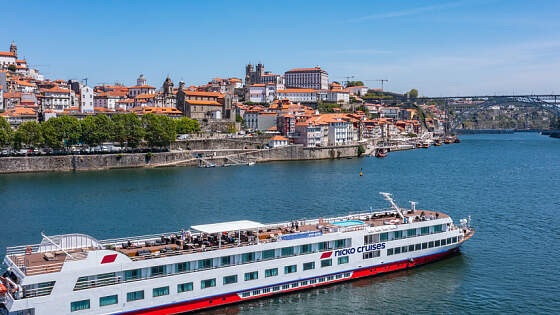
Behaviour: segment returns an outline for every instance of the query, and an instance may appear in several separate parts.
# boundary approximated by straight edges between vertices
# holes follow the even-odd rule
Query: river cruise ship
[[[388,193],[382,193],[391,204],[390,208],[327,218],[308,219],[272,224],[264,224],[246,220],[194,226],[187,230],[160,234],[101,240],[82,234],[48,236],[43,234],[41,244],[7,247],[0,287],[0,314],[175,314],[261,298],[414,267],[441,259],[458,250],[460,246],[475,233],[467,219],[461,219],[459,225],[455,225],[449,216],[440,212],[416,209],[413,201],[410,209],[399,208]]]

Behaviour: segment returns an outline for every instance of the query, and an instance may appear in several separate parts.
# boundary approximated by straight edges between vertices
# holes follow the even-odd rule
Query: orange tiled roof
[[[194,105],[212,105],[221,106],[222,104],[218,103],[220,102],[212,101],[194,100],[185,100],[186,103]]]
[[[70,93],[70,90],[58,87],[59,86],[56,86],[50,89],[43,89],[40,91],[47,93],[45,92],[54,93]]]
[[[0,56],[13,57],[15,57],[15,54],[11,52],[0,52]]]
[[[279,141],[288,141],[288,138],[281,136],[277,135],[273,137],[268,140]]]
[[[313,93],[317,91],[313,89],[285,89],[283,90],[278,90],[277,92],[278,94],[283,93]]]

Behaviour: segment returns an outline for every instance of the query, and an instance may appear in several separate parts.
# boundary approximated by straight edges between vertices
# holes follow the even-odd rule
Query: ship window
[[[291,287],[294,288],[299,286],[299,283],[297,282],[293,283],[292,282]]]
[[[393,233],[393,239],[396,240],[401,239],[402,237],[402,231],[396,231],[394,232]]]
[[[387,232],[385,233],[381,233],[380,236],[380,240],[381,242],[389,240],[388,239],[388,234]]]
[[[265,277],[270,277],[279,275],[278,274],[278,268],[274,268],[270,269],[266,269],[265,272]]]
[[[432,228],[434,228],[434,233],[437,233],[442,232],[442,225],[436,225]]]
[[[339,274],[335,276],[336,279],[340,279],[344,276],[341,274]]]
[[[253,252],[249,252],[251,253],[246,253],[242,254],[242,263],[244,263],[253,262],[255,259],[255,253]]]
[[[297,265],[292,265],[288,266],[285,266],[285,274],[293,273],[297,272]]]
[[[327,282],[328,281],[334,280],[334,276],[328,276],[327,278]]]
[[[194,290],[193,289],[193,283],[191,282],[188,283],[178,284],[177,288],[177,292],[180,293],[190,291]]]
[[[100,297],[99,301],[99,305],[102,306],[113,305],[118,303],[118,295],[112,295],[110,296]]]
[[[372,235],[368,235],[364,236],[364,244],[368,245],[366,244],[378,243],[380,238],[379,235],[380,234],[370,234]]]
[[[224,285],[236,283],[238,282],[238,276],[236,275],[229,275],[231,276],[227,276],[223,277],[223,283]]]
[[[281,249],[281,256],[290,256],[294,255],[294,248],[292,247],[286,247]]]
[[[446,239],[442,239],[441,241],[441,245],[444,246],[446,245]]]
[[[424,243],[422,243],[422,249],[426,249],[428,247],[428,243],[426,242]]]
[[[225,256],[221,257],[221,265],[223,266],[227,266],[231,264],[232,262],[232,256]]]
[[[127,295],[127,302],[129,302],[144,299],[144,291],[142,290],[140,291],[128,292]]]
[[[452,241],[454,242],[452,243],[456,243],[457,241],[457,237],[453,237]]]
[[[242,295],[243,298],[248,297],[250,296],[250,292],[243,292]]]
[[[371,251],[363,253],[363,259],[369,259],[377,257],[381,256],[380,255],[380,251],[378,250],[376,251]]]
[[[164,265],[160,265],[162,266],[157,266],[151,267],[151,275],[152,277],[156,276],[163,275],[165,274],[166,266]]]
[[[169,295],[169,286],[164,286],[166,287],[154,288],[153,291],[153,297],[157,297],[167,295]]]
[[[421,244],[419,243],[420,244],[415,244],[415,250],[420,250],[421,248]]]
[[[272,289],[273,292],[278,291],[280,290],[280,286],[274,286]]]
[[[84,300],[73,302],[71,302],[71,312],[82,310],[90,309],[90,300],[88,299],[89,300]]]
[[[304,271],[309,270],[315,269],[315,263],[313,262],[307,262],[309,263],[304,263],[303,265],[303,269]]]
[[[282,290],[284,290],[289,289],[289,285],[282,285]]]
[[[244,274],[245,281],[255,280],[258,279],[258,272],[256,271],[252,272],[249,272]]]
[[[315,284],[317,281],[317,279],[312,279],[308,282],[311,284]]]
[[[434,247],[434,243],[435,242],[431,241],[428,243],[428,247],[430,248]]]
[[[126,270],[125,273],[125,280],[129,280],[140,279],[141,277],[141,269],[136,269],[132,270]]]
[[[260,294],[260,290],[254,290],[253,292],[252,290],[252,295],[259,295]]]
[[[407,237],[412,237],[416,236],[416,229],[408,229],[407,232]]]
[[[387,256],[392,255],[393,255],[393,249],[391,248],[389,249],[387,249]]]
[[[404,253],[408,252],[408,246],[404,246],[401,248],[401,252]]]
[[[415,250],[415,246],[413,245],[409,245],[408,248],[409,253],[410,252]]]
[[[344,277],[350,277],[351,275],[351,273],[346,273],[345,272]]]
[[[439,247],[440,245],[440,240],[436,240],[435,243],[435,247]]]
[[[176,264],[176,269],[177,273],[181,273],[186,272],[190,269],[190,263],[186,262],[184,262]]]
[[[322,276],[320,279],[319,277],[319,282],[324,282],[325,280],[324,276],[323,278]]]
[[[262,252],[262,260],[274,259],[275,257],[275,250],[273,249],[269,250],[266,250]]]
[[[300,254],[310,253],[312,251],[312,247],[311,244],[305,244],[300,246]]]
[[[421,230],[421,235],[424,235],[429,234],[429,227],[422,227]]]
[[[319,244],[318,242],[318,247],[320,251],[331,249],[330,248],[329,242],[320,242]]]
[[[447,238],[447,244],[451,244],[452,242],[452,238]]]
[[[269,293],[271,290],[271,288],[266,288],[261,291],[264,293]]]
[[[341,257],[338,257],[338,264],[345,264],[349,262],[349,256],[345,256]]]
[[[321,260],[321,267],[327,267],[332,266],[332,259],[323,259],[325,260]]]
[[[342,248],[345,246],[345,239],[341,239],[339,240],[335,240],[335,249]]]
[[[199,260],[198,263],[198,268],[201,269],[207,269],[212,268],[213,264],[213,260],[211,259],[206,259],[202,260]]]
[[[216,279],[214,278],[212,279],[202,280],[201,283],[201,289],[203,289],[211,287],[215,287],[216,285]]]
[[[401,248],[400,247],[396,247],[395,249],[394,247],[394,252],[395,256],[396,254],[400,254],[401,250]]]

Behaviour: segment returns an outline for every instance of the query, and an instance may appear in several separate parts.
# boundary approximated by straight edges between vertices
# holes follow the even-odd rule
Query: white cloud
[[[465,3],[465,1],[455,1],[457,2],[452,2],[436,5],[427,6],[414,8],[406,10],[387,12],[376,14],[360,17],[350,20],[350,22],[360,22],[368,20],[376,20],[407,16],[415,15],[423,13],[442,10],[459,6]]]

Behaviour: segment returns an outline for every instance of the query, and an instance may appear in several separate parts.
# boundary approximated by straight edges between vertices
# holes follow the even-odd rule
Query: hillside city
[[[382,99],[391,95],[380,89],[372,89],[359,81],[331,82],[326,70],[318,66],[307,68],[292,68],[279,75],[265,70],[263,64],[245,66],[245,78],[215,78],[206,84],[198,86],[188,85],[183,82],[174,83],[168,76],[159,89],[140,73],[134,86],[128,86],[119,83],[88,86],[87,79],[81,81],[45,78],[38,69],[31,68],[27,60],[19,58],[16,44],[12,43],[8,51],[0,52],[0,115],[13,131],[5,131],[3,146],[16,142],[16,147],[57,147],[83,143],[98,144],[118,138],[112,133],[95,141],[86,142],[83,138],[96,132],[95,125],[101,128],[105,116],[115,118],[126,114],[141,117],[166,117],[165,121],[151,119],[165,125],[166,120],[182,121],[185,125],[170,131],[162,141],[145,139],[154,145],[165,146],[185,133],[197,133],[193,136],[210,136],[219,134],[240,135],[265,135],[271,138],[270,146],[282,146],[299,143],[305,147],[322,147],[354,144],[371,139],[411,138],[440,136],[444,134],[445,113],[434,104],[407,103],[403,105],[385,104]],[[41,130],[40,125],[66,116],[60,124],[87,120],[95,126],[84,128],[82,137],[78,131],[71,133],[55,132],[48,138],[47,131]],[[417,97],[418,93],[414,88],[404,96]],[[371,102],[371,95],[377,95],[375,102]],[[21,128],[20,137],[14,137]],[[57,124],[51,123],[51,127],[56,128]],[[9,141],[7,133],[12,134]]]

